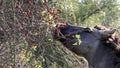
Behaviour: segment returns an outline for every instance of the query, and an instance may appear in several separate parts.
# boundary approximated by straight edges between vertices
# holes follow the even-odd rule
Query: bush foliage
[[[62,46],[60,46],[61,44],[53,39],[52,36],[54,28],[57,22],[58,23],[69,23],[74,25],[91,26],[95,25],[100,24],[111,26],[118,24],[119,24],[117,20],[120,18],[118,17],[119,13],[118,6],[119,6],[115,0],[108,1],[104,0],[81,0],[81,2],[78,2],[78,0],[63,0],[65,1],[57,0],[8,0],[0,0],[0,51],[0,67],[5,68],[73,68],[77,67],[76,68],[80,67],[83,68],[87,67],[87,62],[81,57],[76,55]],[[120,27],[118,26],[113,26],[118,28]],[[113,23],[112,24],[112,25],[109,24]]]

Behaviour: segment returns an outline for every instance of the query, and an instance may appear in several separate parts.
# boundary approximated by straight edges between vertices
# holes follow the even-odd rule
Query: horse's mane
[[[105,40],[104,41],[105,44],[108,44],[115,49],[115,50],[120,52],[120,37],[118,33],[116,32],[111,36],[109,37]],[[103,30],[108,29],[110,28],[105,28],[107,27],[96,25],[98,26],[93,27],[99,30]]]

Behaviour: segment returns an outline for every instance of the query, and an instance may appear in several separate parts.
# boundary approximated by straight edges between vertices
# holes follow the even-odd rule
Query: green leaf
[[[45,60],[43,56],[40,56],[41,60],[41,62],[45,62]]]
[[[77,43],[76,41],[75,43],[72,44],[76,46],[77,44]]]
[[[45,15],[46,11],[43,11],[41,13],[43,17]]]
[[[82,44],[81,43],[81,40],[79,38],[78,40],[78,45]]]
[[[76,34],[75,36],[78,40],[80,37],[80,35]]]
[[[50,24],[51,27],[55,27],[56,25],[53,21],[52,24]]]
[[[81,35],[77,34],[75,36],[77,39],[78,40],[77,45],[80,45],[81,43],[80,36]],[[75,42],[74,45],[76,45]]]
[[[33,34],[36,36],[39,34],[36,32]]]
[[[42,0],[43,3],[46,3],[44,2],[46,1]]]
[[[49,20],[53,19],[53,17],[51,14],[49,19],[51,19]]]
[[[37,46],[33,45],[32,48],[35,52],[37,48]]]
[[[49,38],[48,41],[53,42],[53,39]]]

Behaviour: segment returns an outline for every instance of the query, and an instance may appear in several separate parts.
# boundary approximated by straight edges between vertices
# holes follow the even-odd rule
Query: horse
[[[106,28],[104,28],[100,26],[91,27],[87,27],[73,26],[68,24],[62,23],[58,23],[55,28],[53,36],[54,39],[61,42],[66,48],[70,50],[76,54],[80,56],[82,56],[88,61],[89,67],[90,68],[120,68],[120,40],[119,36],[116,31],[116,29]]]

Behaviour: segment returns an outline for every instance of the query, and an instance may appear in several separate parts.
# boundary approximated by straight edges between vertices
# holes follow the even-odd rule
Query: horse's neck
[[[114,52],[113,54],[114,51],[108,47],[104,45],[99,45],[95,51],[92,55],[88,57],[88,61],[90,65],[94,68],[114,68]]]

